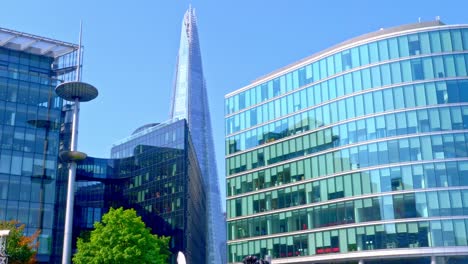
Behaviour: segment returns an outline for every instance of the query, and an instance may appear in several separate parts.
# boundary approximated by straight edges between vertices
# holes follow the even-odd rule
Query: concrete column
[[[358,264],[364,264],[364,260],[360,259],[362,260],[359,260]]]
[[[436,257],[435,256],[431,256],[431,264],[436,264]]]

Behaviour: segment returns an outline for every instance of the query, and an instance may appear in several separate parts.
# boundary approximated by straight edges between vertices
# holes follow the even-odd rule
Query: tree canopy
[[[146,263],[157,264],[167,263],[169,257],[171,253],[169,250],[169,237],[161,237],[151,234],[150,230],[136,213],[133,209],[124,210],[123,208],[115,209],[111,208],[109,212],[102,217],[102,221],[94,224],[94,229],[91,233],[88,239],[78,238],[77,245],[77,252],[73,258],[73,262],[77,264],[102,264],[111,263],[132,264],[137,263],[142,264]]]
[[[0,230],[11,230],[7,238],[7,245],[6,252],[8,256],[8,262],[11,264],[29,264],[36,263],[36,251],[39,244],[37,240],[40,232],[39,230],[30,236],[25,236],[24,233],[25,225],[15,221],[0,221]]]

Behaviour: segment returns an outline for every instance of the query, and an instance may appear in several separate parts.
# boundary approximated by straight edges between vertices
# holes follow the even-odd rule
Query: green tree
[[[118,263],[123,264],[127,263],[132,264],[142,264],[149,263],[160,264],[167,263],[169,257],[171,253],[169,250],[169,237],[160,237],[151,234],[149,228],[146,228],[145,224],[133,209],[125,210],[123,208],[115,209],[111,208],[109,212],[103,216],[101,223],[97,222],[94,225],[94,229],[91,233],[88,239],[78,238],[77,245],[77,252],[73,258],[73,262],[77,264],[95,264]]]
[[[20,224],[16,221],[0,221],[0,230],[11,230],[7,238],[7,247],[6,252],[8,256],[8,262],[11,264],[29,264],[36,263],[36,251],[39,244],[37,239],[39,235],[40,231],[36,231],[33,235],[29,236],[24,235],[25,224]]]

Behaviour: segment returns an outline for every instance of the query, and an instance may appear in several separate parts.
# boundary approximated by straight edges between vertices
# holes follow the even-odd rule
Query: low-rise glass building
[[[406,25],[377,31],[344,42],[263,77],[245,87],[226,95],[226,155],[228,246],[228,261],[232,263],[241,262],[246,255],[271,256],[275,263],[467,263],[468,256],[468,25],[445,25],[439,21]]]
[[[111,151],[111,159],[88,158],[78,165],[77,174],[77,188],[75,202],[74,227],[73,234],[75,238],[85,231],[93,230],[94,221],[100,221],[103,214],[113,207],[133,208],[146,224],[152,229],[152,233],[171,237],[170,250],[174,253],[169,263],[176,263],[177,253],[180,251],[184,253],[189,263],[206,263],[205,249],[207,245],[206,214],[206,198],[200,170],[185,119],[177,121],[171,121],[166,123],[146,125],[137,130],[129,137],[116,144]]]

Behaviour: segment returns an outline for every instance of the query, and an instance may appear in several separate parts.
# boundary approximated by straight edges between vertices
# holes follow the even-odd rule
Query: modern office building
[[[174,120],[181,119],[187,119],[188,125],[193,143],[203,177],[203,180],[207,194],[208,226],[208,245],[206,249],[208,258],[207,263],[226,263],[226,222],[221,207],[221,200],[217,173],[209,107],[205,79],[203,74],[201,54],[198,33],[197,20],[195,14],[195,10],[190,7],[183,17],[179,51],[177,60],[175,82],[171,107],[170,118]]]
[[[384,29],[346,41],[265,76],[238,90],[226,95],[226,156],[228,239],[228,263],[239,263],[246,255],[271,256],[274,263],[468,263],[468,25],[445,25],[438,20]]]
[[[78,45],[6,29],[0,27],[0,221],[16,220],[26,226],[25,233],[30,236],[37,230],[41,231],[39,238],[40,245],[37,258],[41,262],[48,263],[52,261],[54,250],[53,246],[56,240],[63,240],[63,237],[57,237],[55,231],[60,224],[55,221],[57,213],[57,194],[56,189],[61,188],[58,179],[58,156],[60,141],[60,133],[63,123],[62,108],[65,104],[55,93],[54,89],[60,82],[73,79],[76,68],[76,57]]]
[[[108,211],[111,206],[115,208],[122,207],[135,209],[146,225],[152,229],[152,233],[171,237],[170,249],[173,253],[170,263],[176,263],[178,251],[185,253],[188,263],[206,263],[206,201],[201,174],[186,121],[183,119],[178,121],[171,121],[160,124],[149,124],[138,129],[129,137],[116,144],[111,151],[111,159],[88,158],[78,165],[77,174],[77,185],[75,209],[74,237],[73,242],[84,231],[92,230],[95,221],[100,221],[102,215]]]

